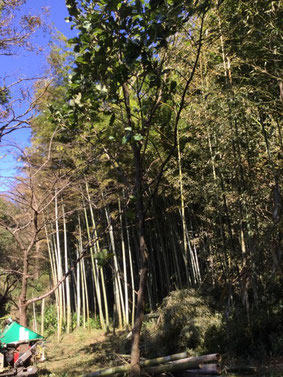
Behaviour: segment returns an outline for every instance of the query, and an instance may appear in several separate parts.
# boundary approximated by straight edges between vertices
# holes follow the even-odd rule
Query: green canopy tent
[[[23,326],[22,326],[16,322],[11,320],[10,323],[7,324],[2,332],[0,332],[0,342],[3,347],[3,345],[27,342],[38,340],[42,340],[45,338],[44,337],[29,329]]]

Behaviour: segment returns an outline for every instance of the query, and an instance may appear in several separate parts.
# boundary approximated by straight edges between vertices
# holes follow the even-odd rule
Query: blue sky
[[[41,30],[34,35],[32,42],[42,47],[42,52],[37,54],[33,52],[19,51],[17,55],[11,56],[0,56],[0,77],[8,77],[8,82],[15,82],[20,77],[24,78],[37,77],[43,75],[47,67],[46,60],[49,50],[48,46],[51,38],[50,34]],[[10,146],[14,143],[23,148],[29,145],[30,132],[27,128],[12,133],[1,142],[0,147],[0,191],[4,191],[9,181],[8,178],[15,175],[19,166],[18,158],[19,150]],[[65,0],[27,0],[25,6],[22,8],[20,13],[38,15],[42,13],[42,8],[48,8],[50,14],[45,18],[47,23],[52,23],[54,27],[69,38],[74,35],[74,31],[70,31],[70,24],[65,22],[65,17],[69,16],[65,4]],[[17,109],[19,115],[26,108],[27,102]],[[12,94],[16,99],[17,93],[12,93]]]

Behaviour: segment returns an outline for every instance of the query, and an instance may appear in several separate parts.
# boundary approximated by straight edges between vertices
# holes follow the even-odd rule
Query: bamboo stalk
[[[80,284],[80,268],[81,260],[76,267],[76,272],[77,274],[76,279],[77,277],[76,285],[77,301],[76,305],[77,321],[77,326],[79,329],[80,325],[80,315],[81,303]],[[80,255],[79,252],[79,247],[77,244],[76,251],[76,255],[78,259]]]
[[[108,304],[106,288],[106,284],[105,283],[103,267],[98,268],[97,259],[94,261],[93,253],[91,248],[91,255],[94,274],[93,275],[97,296],[98,305],[100,321],[102,329],[106,329],[107,333],[109,330],[109,321]],[[87,181],[86,183],[86,189],[89,207],[91,217],[93,232],[94,230],[94,237],[96,238],[96,242],[94,245],[94,253],[100,253],[100,249],[99,240],[97,234],[96,226],[93,209],[91,204],[91,200]],[[103,314],[101,294],[100,288],[99,277],[100,277],[101,286],[102,290],[105,314],[105,319]]]
[[[148,374],[156,374],[164,372],[176,371],[180,370],[193,369],[201,368],[204,363],[216,361],[220,362],[222,357],[218,354],[214,354],[206,355],[195,357],[187,357],[189,352],[182,352],[184,353],[175,354],[171,355],[143,361],[140,364],[144,371]],[[131,368],[130,363],[125,365],[103,369],[83,375],[87,377],[109,376],[114,374],[121,373],[129,372]]]
[[[43,299],[41,305],[41,335],[44,336],[44,326],[45,310],[45,299]]]
[[[191,369],[183,371],[180,374],[178,373],[177,377],[187,377],[189,374],[189,377],[191,377],[192,374],[205,375],[220,375],[222,371],[220,365],[218,364],[205,364],[199,369]]]
[[[70,282],[70,278],[68,275],[65,281],[66,293],[66,332],[70,334],[71,324],[71,309]],[[64,205],[62,200],[62,215],[63,221],[64,241],[64,249],[65,269],[65,273],[67,273],[69,269],[68,260],[68,253],[67,234],[67,230],[65,214]]]
[[[86,297],[85,293],[84,274],[84,259],[81,259],[80,262],[80,266],[81,286],[81,295],[82,301],[81,299],[82,305],[82,316],[83,328],[86,328]],[[82,231],[81,225],[80,216],[78,216],[79,237],[79,255],[81,255],[83,251]]]
[[[133,261],[131,249],[130,238],[128,226],[127,222],[127,218],[125,216],[125,224],[127,240],[128,250],[128,254],[130,269],[131,282],[132,302],[131,321],[132,327],[134,326],[135,312],[135,284],[134,280]]]
[[[37,325],[36,313],[35,302],[33,304],[33,329],[36,333],[38,332]]]
[[[192,373],[188,373],[192,371],[193,370],[188,370],[179,372],[175,374],[175,373],[173,374],[177,377],[205,377],[209,377],[213,376],[213,374],[209,374],[205,373],[206,374],[199,373],[201,369],[197,369]]]
[[[92,273],[94,284],[95,291],[96,295],[96,299],[94,296],[94,303],[96,303],[97,298],[97,302],[99,314],[99,318],[102,329],[105,330],[106,328],[105,322],[102,305],[101,294],[99,279],[99,271],[97,267],[97,260],[95,260],[94,256],[97,252],[97,246],[95,243],[94,246],[90,248],[90,252],[92,269]],[[87,213],[87,210],[83,200],[84,211],[85,221],[88,238],[88,240],[91,244],[91,237],[90,230]],[[95,221],[94,223],[94,218],[90,202],[90,196],[89,198],[89,202],[90,210],[93,226],[94,228]],[[89,196],[88,192],[88,188],[87,193]],[[86,187],[87,189],[87,184]]]
[[[114,277],[116,293],[116,299],[117,311],[119,318],[119,328],[122,328],[124,323],[125,323],[125,306],[123,294],[122,289],[120,271],[117,255],[116,250],[114,236],[114,232],[113,227],[110,216],[109,211],[107,207],[105,207],[105,213],[109,230],[110,244],[113,255],[114,271]]]
[[[121,208],[121,203],[119,198],[118,201],[118,206],[120,221],[120,228],[122,252],[123,268],[124,289],[125,305],[125,312],[124,325],[127,326],[129,325],[129,312],[128,291],[128,287],[127,272],[126,253],[124,236],[123,227],[123,218]]]
[[[144,370],[146,374],[150,374],[152,375],[159,374],[165,372],[175,372],[181,370],[197,369],[202,368],[203,364],[206,360],[201,356],[197,357],[192,357],[184,359],[173,361],[172,362],[159,365],[155,366],[147,367]],[[213,361],[215,360],[214,358]]]
[[[58,205],[57,192],[55,189],[55,197],[54,201],[55,211],[55,218],[56,240],[56,244],[53,245],[57,247],[55,249],[57,252],[57,274],[58,280],[61,280],[63,275],[62,268],[61,250],[60,245],[59,216],[58,209]],[[59,340],[62,332],[63,318],[63,287],[61,284],[58,289],[59,295],[59,304],[57,309],[58,317],[57,330],[58,342]]]
[[[167,363],[171,361],[174,361],[187,358],[190,357],[188,352],[186,350],[185,352],[179,353],[161,357],[156,358],[152,359],[148,359],[143,361],[141,361],[141,366],[145,367],[148,366],[152,366],[160,364]]]

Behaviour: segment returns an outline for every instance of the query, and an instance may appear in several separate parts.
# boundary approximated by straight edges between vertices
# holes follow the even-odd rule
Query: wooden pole
[[[194,374],[201,375],[220,375],[222,371],[221,366],[218,364],[205,364],[199,369],[195,369],[185,370],[178,373],[177,372],[177,377],[190,377]]]
[[[190,369],[196,369],[201,368],[204,363],[211,362],[220,362],[222,357],[218,354],[214,354],[206,355],[195,357],[187,357],[189,353],[185,352],[177,354],[141,361],[140,365],[141,365],[143,371],[147,374],[158,374],[163,372],[167,372]],[[125,365],[103,369],[93,372],[87,374],[83,377],[103,377],[121,373],[126,373],[130,371],[131,365],[127,364]]]

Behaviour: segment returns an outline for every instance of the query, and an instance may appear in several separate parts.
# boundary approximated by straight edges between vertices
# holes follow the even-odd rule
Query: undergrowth
[[[157,356],[175,353],[186,349],[190,350],[191,354],[198,354],[208,352],[219,352],[221,345],[221,336],[218,335],[221,331],[222,319],[220,313],[213,312],[208,302],[193,289],[186,289],[173,292],[163,301],[161,306],[158,310],[159,317],[156,323],[150,321],[145,324],[143,335],[143,351],[145,355],[152,355]]]

